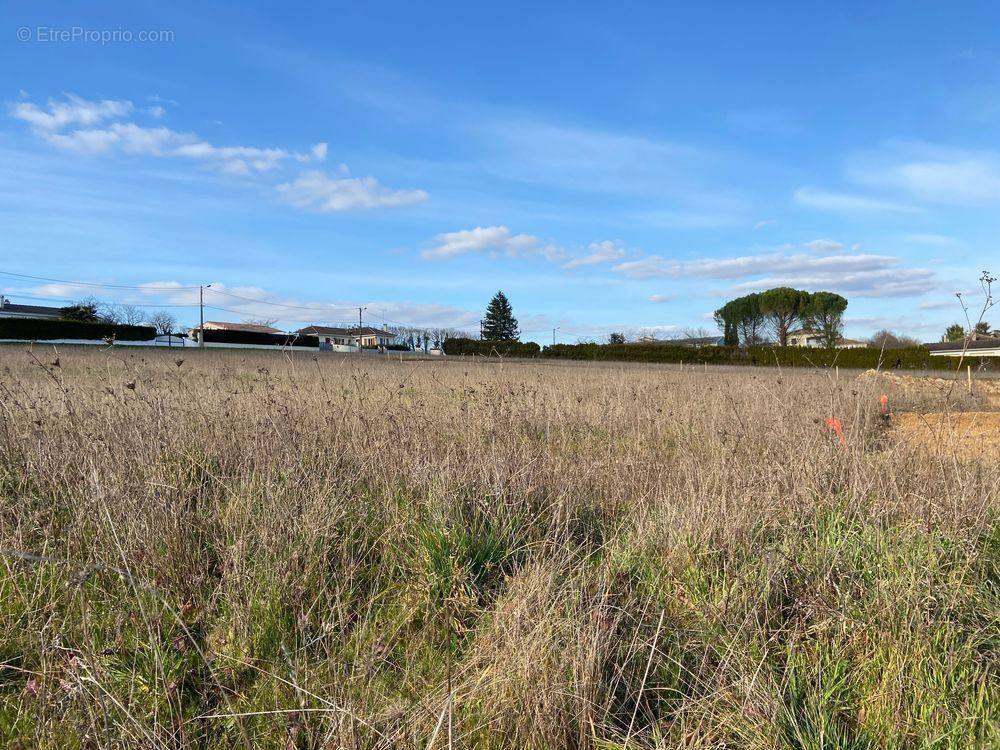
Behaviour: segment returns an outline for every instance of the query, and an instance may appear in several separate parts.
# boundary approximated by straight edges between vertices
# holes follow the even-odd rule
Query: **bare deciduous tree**
[[[276,323],[278,319],[262,318],[253,318],[251,317],[242,319],[242,323],[250,325],[255,325],[267,327],[272,327]]]
[[[173,315],[165,311],[158,311],[148,318],[147,323],[153,327],[158,335],[167,335],[173,333],[177,326],[177,320]]]

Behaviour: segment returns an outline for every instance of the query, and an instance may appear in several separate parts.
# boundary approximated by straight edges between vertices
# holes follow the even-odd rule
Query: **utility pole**
[[[367,309],[366,307],[358,307],[359,316],[358,335],[358,341],[359,355],[362,354],[363,349],[362,344],[362,315],[363,311]]]
[[[203,292],[206,287],[210,287],[213,285],[209,284],[207,285],[199,285],[199,304],[200,314],[199,339],[199,348],[204,348],[204,311]]]
[[[559,329],[558,327],[554,327],[553,330],[552,340],[553,346],[556,344],[556,333]]]
[[[480,323],[480,340],[483,340],[484,336],[484,328],[485,320],[481,318]]]

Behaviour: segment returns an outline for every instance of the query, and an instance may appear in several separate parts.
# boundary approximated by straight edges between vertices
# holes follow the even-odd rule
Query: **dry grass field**
[[[913,390],[892,379],[809,372],[540,363],[393,362],[259,352],[50,350],[6,347],[0,351],[0,742],[3,748],[510,748],[618,750],[648,748],[986,748],[1000,745],[1000,473],[995,459],[957,444],[929,453],[880,416],[878,398],[885,391],[894,411],[996,411],[982,393]],[[846,446],[826,426],[831,415],[841,419]]]

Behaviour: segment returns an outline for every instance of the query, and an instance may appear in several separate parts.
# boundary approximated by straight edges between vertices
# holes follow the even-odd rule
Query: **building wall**
[[[5,309],[0,311],[0,318],[22,318],[37,319],[52,320],[59,319],[60,315],[46,315],[27,313],[15,312]]]

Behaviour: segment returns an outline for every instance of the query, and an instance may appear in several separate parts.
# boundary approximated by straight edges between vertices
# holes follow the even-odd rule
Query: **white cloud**
[[[897,259],[889,256],[840,254],[819,256],[801,253],[790,254],[778,253],[759,254],[717,259],[712,258],[684,261],[665,258],[655,255],[617,265],[612,270],[627,277],[635,279],[695,277],[721,279],[736,279],[760,274],[813,272],[820,271],[862,271],[883,268],[895,264]]]
[[[626,250],[622,244],[615,241],[606,240],[592,243],[587,247],[587,254],[574,258],[563,264],[563,269],[571,269],[583,266],[589,266],[616,261],[626,256]]]
[[[919,143],[890,144],[878,151],[860,155],[852,160],[847,175],[858,184],[903,192],[920,201],[939,204],[969,206],[980,206],[1000,203],[1000,154],[990,151],[973,151]]]
[[[440,259],[454,257],[470,253],[492,253],[515,257],[538,252],[546,246],[540,238],[526,234],[514,234],[505,226],[489,226],[439,234],[435,238],[436,246],[422,252],[423,257],[429,259]]]
[[[648,301],[655,303],[663,303],[671,301],[676,298],[674,295],[664,294],[653,294],[648,297]]]
[[[571,249],[530,234],[514,234],[507,226],[499,225],[443,233],[435,236],[433,246],[423,251],[422,256],[426,259],[446,259],[468,254],[486,254],[493,257],[516,257],[539,256],[550,262],[562,264],[562,269],[569,270],[612,262],[625,258],[627,251],[621,242],[610,240],[595,241],[581,249]]]
[[[790,286],[815,291],[820,289],[848,293],[860,297],[884,297],[918,295],[936,288],[938,284],[936,273],[926,269],[901,267],[901,259],[894,256],[843,252],[843,244],[833,240],[821,239],[794,246],[787,246],[777,251],[736,257],[681,260],[652,255],[613,266],[614,272],[631,279],[644,280],[660,278],[681,279],[700,278],[739,282],[724,290],[716,290],[713,294],[743,293],[779,286]]]
[[[200,160],[217,165],[224,173],[234,175],[244,175],[272,171],[291,155],[288,151],[281,149],[234,146],[218,147],[204,141],[198,141],[178,146],[172,155]]]
[[[348,176],[332,177],[318,171],[309,171],[301,174],[292,182],[278,185],[277,189],[291,204],[301,208],[322,213],[328,213],[385,207],[398,207],[412,205],[426,201],[429,197],[424,190],[392,190],[382,187],[374,177],[354,178]]]
[[[229,175],[246,175],[274,170],[291,155],[287,150],[237,146],[218,147],[202,140],[192,133],[183,133],[164,127],[146,127],[129,122],[112,123],[103,129],[81,129],[66,133],[52,132],[41,133],[46,140],[65,150],[87,155],[95,155],[118,149],[124,154],[193,159]]]
[[[944,299],[928,301],[919,304],[918,308],[922,310],[929,310],[952,309],[957,313],[961,313],[961,306],[957,298],[952,295],[949,299]]]
[[[265,148],[238,145],[222,146],[213,144],[193,133],[180,132],[166,127],[148,127],[127,121],[114,121],[131,114],[135,110],[131,102],[112,100],[92,102],[68,94],[65,101],[49,101],[45,109],[30,102],[19,102],[10,108],[14,117],[30,124],[38,135],[62,150],[89,156],[111,153],[192,160],[222,174],[240,177],[259,175],[275,171],[291,160],[303,163],[324,161],[328,155],[328,144],[324,142],[314,144],[306,154],[279,148]],[[390,190],[382,187],[374,177],[354,178],[342,166],[343,176],[329,177],[318,171],[303,172],[293,181],[276,186],[292,205],[323,213],[367,208],[411,205],[428,199],[427,193],[421,190]],[[158,118],[166,112],[162,106],[156,105],[146,109],[146,113]],[[148,97],[151,101],[166,102],[158,97]]]
[[[772,219],[768,219],[764,220],[761,220],[754,223],[753,228],[755,230],[759,230],[768,226],[776,223],[776,220]]]
[[[94,155],[106,152],[120,140],[120,136],[111,130],[94,129],[85,131],[76,131],[69,135],[58,133],[44,133],[43,137],[52,144],[62,149],[85,155]]]
[[[725,292],[738,294],[781,286],[789,286],[813,291],[822,290],[833,291],[856,297],[880,298],[914,296],[926,293],[939,286],[935,273],[926,269],[911,269],[891,267],[882,269],[848,270],[791,273],[764,277],[732,286]]]
[[[801,205],[821,210],[842,213],[868,213],[875,212],[912,213],[918,211],[915,207],[895,202],[867,196],[849,193],[827,191],[808,187],[804,187],[794,191],[794,200]]]
[[[920,210],[918,206],[926,204],[979,207],[1000,204],[1000,152],[985,150],[969,150],[918,142],[888,142],[877,149],[857,154],[848,160],[846,175],[848,180],[868,191],[878,191],[878,195],[831,191],[807,187],[801,188],[794,193],[794,200],[802,205],[822,210],[845,213],[912,213]]]
[[[11,107],[12,116],[29,124],[34,128],[41,131],[58,131],[69,125],[92,126],[108,120],[126,116],[131,113],[134,107],[130,101],[116,100],[88,101],[76,96],[67,94],[65,101],[48,100],[47,111],[30,102],[19,102]]]
[[[314,145],[311,150],[311,154],[314,160],[319,161],[323,161],[327,158],[328,152],[328,145],[325,141]]]
[[[843,249],[843,244],[834,240],[826,239],[817,239],[804,243],[804,246],[811,251],[819,253],[826,253],[837,252]]]
[[[323,161],[327,155],[327,143],[317,143],[306,155],[283,149],[242,146],[216,146],[191,133],[180,132],[164,127],[147,127],[131,122],[116,121],[133,113],[134,107],[130,101],[108,100],[93,102],[68,94],[65,101],[49,101],[45,110],[29,102],[16,103],[11,109],[12,116],[30,124],[40,136],[61,149],[87,155],[107,153],[117,149],[129,155],[186,158],[200,161],[221,172],[232,175],[246,175],[271,171],[290,157],[302,162]],[[145,111],[158,118],[166,111],[158,105]],[[84,126],[77,129],[69,129],[75,125]]]

